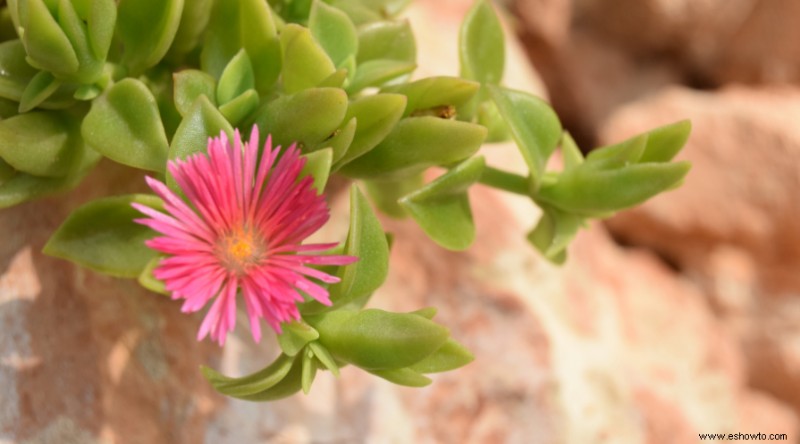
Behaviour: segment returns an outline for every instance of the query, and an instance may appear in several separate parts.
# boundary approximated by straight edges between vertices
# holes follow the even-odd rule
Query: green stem
[[[486,166],[479,181],[479,182],[491,187],[517,194],[526,196],[530,196],[529,183],[529,179],[524,176],[504,171],[492,167]]]

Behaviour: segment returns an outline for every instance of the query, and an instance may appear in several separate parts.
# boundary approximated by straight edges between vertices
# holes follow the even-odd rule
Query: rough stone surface
[[[683,89],[668,90],[648,100],[624,107],[612,115],[602,131],[604,140],[615,140],[678,118],[690,118],[693,123],[693,134],[682,157],[693,162],[693,168],[682,189],[657,198],[638,208],[622,213],[608,222],[611,229],[626,242],[647,247],[665,256],[704,288],[712,305],[739,340],[746,353],[749,378],[754,386],[769,392],[800,410],[800,354],[796,345],[800,339],[800,277],[797,272],[800,262],[800,232],[796,229],[800,210],[794,190],[800,189],[800,165],[795,161],[800,153],[800,136],[795,127],[800,114],[800,89],[793,87],[730,87],[716,93],[699,92]]]

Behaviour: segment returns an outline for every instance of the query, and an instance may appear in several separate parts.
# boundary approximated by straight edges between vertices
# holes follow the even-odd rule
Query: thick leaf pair
[[[527,239],[549,259],[557,263],[564,262],[566,246],[586,219],[607,217],[617,211],[639,204],[656,195],[680,185],[690,166],[687,162],[670,162],[687,141],[691,127],[688,120],[658,128],[618,144],[595,149],[585,159],[569,135],[562,132],[557,116],[546,103],[527,93],[495,87],[488,88],[501,116],[505,119],[530,173],[525,179],[511,175],[498,179],[496,186],[530,196],[543,210],[543,217]],[[546,163],[560,142],[565,166],[562,172],[545,172]]]
[[[412,313],[393,313],[375,309],[361,310],[337,310],[305,318],[308,323],[296,322],[284,325],[284,333],[279,337],[282,353],[273,363],[258,372],[239,378],[228,377],[206,367],[202,369],[205,376],[214,387],[223,394],[251,401],[265,401],[283,398],[301,390],[308,393],[317,370],[321,368],[329,370],[337,376],[342,365],[351,364],[396,384],[415,387],[427,386],[431,381],[425,374],[447,371],[466,365],[474,359],[465,348],[449,337],[448,330],[431,320],[436,310],[428,308]]]
[[[41,0],[11,0],[8,6],[11,17],[27,53],[27,62],[32,66],[42,71],[29,86],[22,108],[31,109],[55,91],[62,81],[73,82],[81,84],[91,84],[99,79],[110,47],[116,23],[117,7],[113,0],[86,0],[77,2],[68,0],[49,1]]]
[[[0,208],[9,207],[36,198],[74,187],[94,166],[100,157],[96,152],[86,147],[80,135],[79,126],[80,115],[66,111],[37,111],[0,120],[0,191]]]

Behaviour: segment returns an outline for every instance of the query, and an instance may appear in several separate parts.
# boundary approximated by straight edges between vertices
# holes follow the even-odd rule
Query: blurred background
[[[140,289],[137,284],[96,275],[39,253],[50,232],[76,204],[103,190],[130,189],[121,169],[108,162],[72,195],[26,204],[0,213],[0,327],[0,443],[532,443],[696,443],[699,433],[787,433],[788,442],[798,442],[800,405],[800,126],[800,2],[793,0],[507,0],[497,3],[507,27],[506,84],[548,98],[583,150],[617,141],[657,126],[688,118],[695,128],[682,156],[694,165],[683,187],[581,232],[570,249],[570,261],[561,268],[546,263],[523,239],[539,215],[529,201],[478,187],[471,193],[479,237],[466,253],[450,253],[434,245],[411,221],[383,221],[395,237],[390,278],[371,304],[394,310],[411,310],[430,305],[440,307],[437,317],[477,358],[463,369],[434,377],[434,384],[422,389],[401,388],[347,367],[338,380],[326,373],[319,374],[310,394],[263,405],[231,400],[213,393],[196,368],[205,363],[231,375],[260,369],[278,350],[269,336],[257,347],[243,328],[222,349],[192,340],[200,319],[181,315],[178,304]],[[417,35],[420,75],[457,75],[457,30],[471,0],[416,0],[407,14]],[[510,169],[522,164],[512,144],[485,147],[488,163]],[[346,223],[346,196],[332,196],[334,216],[330,231],[341,234]]]

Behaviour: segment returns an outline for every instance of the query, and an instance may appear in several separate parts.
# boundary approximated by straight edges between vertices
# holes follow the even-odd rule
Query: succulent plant
[[[569,242],[588,219],[606,217],[680,185],[690,165],[671,161],[688,139],[690,123],[685,121],[658,128],[623,142],[593,150],[585,158],[548,104],[532,94],[503,87],[504,37],[496,12],[487,0],[477,0],[463,21],[459,37],[460,77],[415,78],[416,46],[410,22],[397,18],[409,0],[7,0],[0,11],[0,209],[74,188],[104,157],[162,180],[175,196],[186,197],[171,168],[191,156],[205,156],[210,137],[247,138],[253,128],[285,148],[294,143],[303,159],[302,175],[310,175],[317,190],[323,191],[330,174],[350,180],[350,228],[340,254],[358,258],[357,263],[318,267],[317,274],[335,278],[321,286],[329,297],[321,303],[298,286],[297,316],[278,327],[281,355],[263,370],[241,378],[227,377],[205,367],[202,373],[222,393],[248,400],[273,400],[309,388],[318,368],[336,373],[348,363],[397,384],[422,387],[431,381],[424,375],[459,368],[474,358],[433,320],[434,308],[398,314],[363,307],[387,277],[390,243],[373,208],[393,217],[411,217],[435,243],[452,250],[468,249],[475,236],[468,189],[478,183],[527,197],[544,212],[527,239],[548,261],[563,263]],[[77,208],[53,235],[44,252],[112,276],[136,279],[151,291],[179,296],[156,276],[164,255],[145,244],[157,234],[151,227],[135,222],[143,205],[157,212],[170,206],[154,193],[103,197]],[[529,171],[522,176],[487,165],[479,150],[484,143],[513,138]],[[563,153],[563,170],[547,171],[546,163],[557,148]],[[443,173],[428,182],[424,172],[434,167]]]

